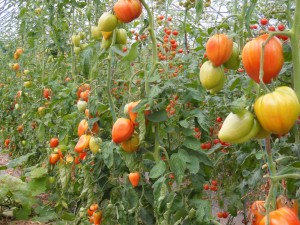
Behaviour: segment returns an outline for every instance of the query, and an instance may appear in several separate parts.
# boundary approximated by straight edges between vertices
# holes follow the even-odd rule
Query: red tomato
[[[300,222],[298,218],[292,210],[288,208],[284,207],[271,212],[270,213],[270,225],[300,225]],[[260,221],[259,225],[263,225],[267,224],[266,222],[267,216],[264,216],[262,220]]]
[[[216,180],[212,180],[211,183],[213,186],[217,186],[217,181]]]
[[[263,17],[260,21],[260,24],[263,25],[267,25],[268,23],[268,19],[264,18]]]
[[[49,144],[51,148],[53,148],[57,147],[59,143],[59,139],[57,138],[51,138],[50,143]]]
[[[230,57],[232,53],[233,47],[233,40],[228,38],[227,35],[223,34],[216,34],[209,38],[209,39],[206,44],[206,51],[208,59],[212,62],[213,65],[217,67],[221,65],[227,61]]]
[[[277,77],[283,65],[284,60],[283,55],[283,50],[282,45],[279,39],[274,36],[268,43],[265,47],[264,62],[263,71],[264,69],[264,74],[263,81],[267,84],[271,82],[273,78]],[[261,46],[264,41],[268,38],[269,34],[264,34],[254,39],[246,44],[243,49],[242,54],[242,59],[244,67],[247,73],[255,82],[259,83],[260,60],[261,50]]]
[[[43,91],[43,97],[49,100],[51,96],[52,92],[51,93],[51,89],[47,88],[46,87]]]
[[[51,155],[50,153],[49,159],[49,163],[52,165],[56,164],[57,162],[60,158],[59,154],[53,153]]]
[[[119,118],[114,124],[112,130],[112,141],[116,143],[120,143],[128,140],[132,135],[134,131],[134,125],[132,121],[128,119],[123,118]]]
[[[269,28],[268,26],[268,31],[275,31],[275,27],[274,26],[270,26]]]
[[[115,14],[119,20],[125,23],[128,23],[132,21],[140,16],[142,12],[142,5],[140,1],[138,0],[129,0],[131,1],[125,0],[118,0],[115,4],[114,6],[114,10]]]
[[[209,190],[209,186],[210,185],[206,184],[203,186],[204,190]]]
[[[279,24],[277,27],[279,31],[283,31],[285,28],[286,27],[282,24]]]

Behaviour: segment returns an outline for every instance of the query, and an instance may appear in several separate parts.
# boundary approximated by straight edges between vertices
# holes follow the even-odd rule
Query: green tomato
[[[56,178],[52,176],[51,175],[48,179],[49,183],[52,184],[56,181]]]
[[[208,90],[216,88],[222,83],[225,75],[224,74],[223,68],[222,66],[218,67],[213,66],[212,62],[208,61],[206,61],[201,67],[199,77],[200,77],[200,81],[203,87]]]
[[[237,70],[239,68],[240,64],[240,55],[238,47],[239,46],[235,43],[233,43],[233,48],[232,53],[228,61],[227,61],[222,65],[228,69]]]
[[[100,152],[100,147],[102,143],[102,139],[98,137],[91,137],[89,143],[89,149],[95,154],[99,152]]]
[[[259,131],[260,131],[261,127],[257,120],[254,117],[252,113],[245,109],[242,110],[236,113],[232,113],[232,112],[227,116],[223,123],[222,127],[219,132],[218,135],[219,139],[222,141],[236,144],[245,142],[256,136]]]
[[[116,44],[118,44],[125,45],[127,42],[127,33],[125,29],[118,29],[116,33]]]
[[[79,112],[84,112],[87,107],[87,102],[80,100],[77,102],[77,107]]]
[[[99,19],[98,23],[98,27],[100,31],[104,31],[106,32],[113,31],[116,27],[118,23],[118,21],[117,17],[109,12],[104,12]]]
[[[26,141],[24,140],[21,142],[22,146],[25,146],[26,145]]]

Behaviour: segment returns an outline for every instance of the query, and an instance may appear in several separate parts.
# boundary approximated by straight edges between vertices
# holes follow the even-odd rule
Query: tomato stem
[[[140,1],[146,10],[148,15],[149,21],[149,29],[148,29],[152,43],[152,68],[150,73],[146,73],[145,76],[145,91],[147,96],[150,92],[150,89],[149,78],[155,71],[156,64],[158,60],[157,53],[157,47],[156,36],[154,30],[154,20],[153,15],[149,7],[145,1],[146,0],[140,0]]]
[[[111,81],[112,71],[111,71],[113,55],[112,53],[113,53],[111,49],[110,48],[109,54],[107,59],[108,61],[108,63],[107,68],[108,66],[107,75],[107,81],[106,85],[108,98],[110,109],[112,116],[113,122],[117,121],[116,120],[115,107],[113,102],[111,92],[110,94],[111,88]],[[114,45],[116,38],[116,30],[114,30],[113,33],[112,45]]]
[[[292,32],[291,38],[291,42],[293,69],[293,83],[294,89],[299,100],[300,100],[300,51],[299,47],[300,27],[300,12],[299,14],[300,8],[300,0],[297,0],[296,3],[295,13],[294,20],[291,32]]]

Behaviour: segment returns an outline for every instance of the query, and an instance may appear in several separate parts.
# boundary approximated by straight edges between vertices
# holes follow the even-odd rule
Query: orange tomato
[[[286,207],[281,207],[283,208],[280,208],[271,212],[270,213],[270,225],[300,225],[300,222],[298,218],[294,212],[290,209]],[[264,225],[266,224],[267,216],[265,216],[261,221],[259,224],[260,225]]]
[[[78,135],[79,137],[86,133],[88,129],[88,121],[86,119],[82,119],[84,120],[81,120],[78,126]]]
[[[297,217],[298,215],[298,199],[289,199],[286,197],[282,195],[281,195],[277,197],[276,202],[276,208],[278,209],[283,207],[287,207],[291,209],[296,215]]]
[[[216,34],[209,38],[209,39],[206,44],[206,53],[208,58],[213,64],[213,65],[217,67],[220,66],[227,61],[230,57],[232,53],[233,47],[233,40],[228,38],[227,35],[223,34]]]
[[[57,138],[52,138],[51,137],[50,142],[49,144],[51,148],[53,148],[57,147],[59,143],[59,139]]]
[[[49,159],[49,163],[52,165],[56,164],[57,162],[60,158],[59,154],[53,153],[51,155],[50,153]]]
[[[138,0],[129,0],[131,1],[125,0],[119,0],[115,3],[114,7],[114,11],[118,19],[119,20],[125,23],[128,23],[137,18],[141,15],[142,11],[142,5],[140,1]]]
[[[137,102],[132,102],[128,104],[128,113],[131,120],[135,125],[137,125],[139,124],[134,121],[136,120],[138,113],[136,112],[132,112],[137,105],[138,105],[140,101],[135,101]]]
[[[263,82],[267,84],[271,82],[274,78],[278,76],[279,72],[280,72],[284,62],[283,50],[282,45],[279,39],[273,36],[265,47],[264,52],[264,59],[263,72],[264,70]],[[246,44],[243,49],[242,54],[242,61],[245,69],[247,73],[255,82],[259,83],[260,62],[261,50],[262,43],[264,43],[269,36],[268,34],[264,34],[254,39]]]
[[[124,151],[130,153],[134,152],[138,150],[140,141],[139,139],[139,135],[136,133],[137,134],[133,134],[127,141],[121,143],[121,146]]]
[[[140,178],[140,173],[138,172],[134,172],[130,173],[128,177],[129,179],[129,180],[134,188],[138,186]]]
[[[251,208],[251,212],[250,210],[249,218],[251,223],[251,225],[259,225],[261,221],[264,217],[266,213],[266,210],[264,206],[265,202],[266,201],[256,201],[252,204]]]
[[[112,141],[116,143],[120,143],[128,140],[132,135],[134,131],[134,125],[131,120],[123,118],[118,118],[116,122],[114,124],[112,130]]]
[[[100,225],[101,223],[102,215],[102,211],[97,211],[99,212],[94,212],[93,215],[94,221],[94,225]]]
[[[82,135],[81,135],[74,149],[76,152],[80,153],[82,152],[89,147],[89,141],[91,137],[91,135],[88,135],[84,134]]]

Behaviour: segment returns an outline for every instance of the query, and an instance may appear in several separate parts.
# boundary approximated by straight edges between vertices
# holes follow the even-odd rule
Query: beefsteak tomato
[[[269,93],[260,97],[255,101],[254,108],[255,113],[260,123],[265,130],[273,133],[282,135],[287,133],[292,127],[296,121],[300,113],[300,106],[299,101],[293,89],[286,86],[282,86],[277,88],[271,93]]]
[[[283,208],[280,208],[271,212],[270,213],[270,225],[300,225],[300,222],[298,218],[294,212],[290,209],[286,207],[281,207]],[[260,221],[259,225],[265,225],[267,224],[266,219],[267,221],[267,216],[266,216]]]
[[[227,35],[223,34],[216,34],[209,38],[209,39],[206,44],[206,51],[208,59],[213,63],[213,65],[217,67],[228,61],[232,53],[233,47],[233,43],[232,39],[229,39]]]
[[[279,39],[275,37],[272,37],[265,47],[264,52],[264,61],[263,70],[264,74],[263,78],[263,82],[267,84],[271,82],[275,77],[277,77],[283,65],[284,59],[283,54],[283,50],[282,45]],[[245,69],[247,73],[255,82],[259,83],[260,61],[262,45],[266,40],[269,36],[268,34],[264,34],[254,39],[246,44],[243,49],[242,54],[242,61]]]
[[[114,7],[114,11],[116,15],[119,20],[125,23],[128,23],[132,21],[140,16],[142,12],[142,5],[140,1],[138,0],[119,0],[115,3]]]

